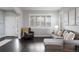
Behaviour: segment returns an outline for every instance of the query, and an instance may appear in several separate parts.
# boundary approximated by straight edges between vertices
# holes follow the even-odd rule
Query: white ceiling
[[[19,7],[19,9],[24,10],[50,10],[54,11],[59,10],[62,8],[60,7]],[[14,10],[14,7],[0,7],[0,9],[8,11],[10,10]]]

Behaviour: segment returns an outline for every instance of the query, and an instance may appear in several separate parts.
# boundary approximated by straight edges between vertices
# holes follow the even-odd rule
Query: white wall
[[[18,38],[21,39],[21,29],[23,26],[22,22],[23,18],[23,15],[21,14],[16,16],[18,17],[17,18],[18,22],[17,20],[18,26],[17,25],[18,28]]]
[[[21,9],[17,7],[14,7],[14,11],[16,12],[16,16],[17,24],[17,29],[18,39],[21,39],[21,29],[23,26],[22,22],[23,18],[23,13]]]
[[[28,27],[29,25],[29,14],[52,14],[52,27],[50,28],[32,28],[32,29],[34,32],[35,36],[47,36],[51,34],[54,29],[55,24],[56,25],[59,25],[59,20],[58,16],[59,18],[58,14],[59,16],[58,11],[46,10],[26,10],[28,11],[24,11],[23,14],[23,25],[24,27]]]
[[[0,38],[5,36],[5,22],[4,15],[4,11],[1,10],[0,13]]]

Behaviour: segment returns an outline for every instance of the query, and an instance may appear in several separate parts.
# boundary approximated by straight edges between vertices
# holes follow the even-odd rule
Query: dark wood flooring
[[[43,42],[43,38],[37,39],[39,38],[29,39],[14,39],[13,37],[13,40],[10,42],[6,44],[1,47],[0,48],[0,52],[44,52],[45,50],[44,43]],[[10,38],[9,37],[9,39],[10,39]],[[12,39],[12,38],[11,38],[11,39]]]
[[[48,48],[47,50],[43,42],[44,37],[41,37],[37,38],[39,37],[32,39],[21,39],[9,38],[10,39],[14,39],[12,41],[6,44],[1,47],[0,48],[0,52],[55,52],[51,49],[49,50]],[[61,51],[56,51],[59,52]],[[1,38],[1,40],[2,40],[2,39]]]

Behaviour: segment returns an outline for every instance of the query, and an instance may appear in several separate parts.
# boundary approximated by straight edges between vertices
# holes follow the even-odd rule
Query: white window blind
[[[51,20],[51,15],[31,15],[30,18],[30,27],[51,27],[51,22],[52,18]]]

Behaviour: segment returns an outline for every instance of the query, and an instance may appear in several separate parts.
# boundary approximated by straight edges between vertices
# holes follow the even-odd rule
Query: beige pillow
[[[62,36],[63,32],[64,31],[58,31],[57,35],[60,36]]]
[[[75,34],[71,32],[70,32],[66,38],[66,40],[73,40],[75,38]]]

